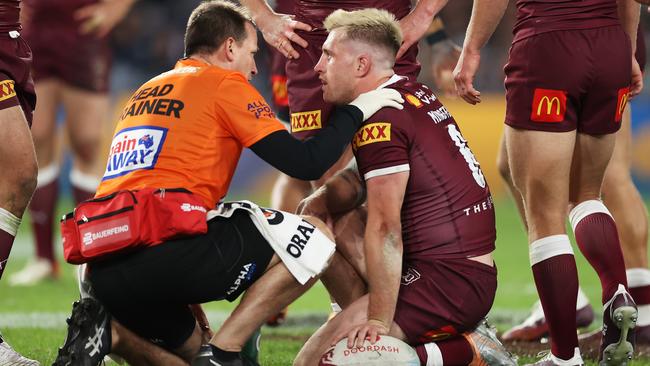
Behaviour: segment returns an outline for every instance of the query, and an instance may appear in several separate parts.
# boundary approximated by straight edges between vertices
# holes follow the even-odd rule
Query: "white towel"
[[[222,202],[216,209],[208,212],[207,216],[208,220],[218,216],[223,217],[230,217],[237,210],[244,210],[249,213],[256,227],[278,255],[288,269],[300,284],[304,284],[309,280],[319,275],[326,267],[335,250],[335,244],[324,234],[313,225],[297,215],[285,212],[263,208],[250,201]]]

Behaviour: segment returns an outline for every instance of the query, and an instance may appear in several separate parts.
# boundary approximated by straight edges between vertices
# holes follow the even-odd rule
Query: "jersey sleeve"
[[[392,174],[410,170],[409,159],[409,134],[405,125],[400,119],[399,111],[395,110],[384,109],[372,117],[358,130],[353,139],[352,144],[356,158],[360,175],[366,180],[378,176]]]
[[[285,129],[281,122],[277,120],[270,106],[255,88],[239,74],[230,74],[221,83],[218,88],[217,101],[217,111],[226,118],[223,118],[224,128],[239,140],[243,146],[249,147],[271,133]]]

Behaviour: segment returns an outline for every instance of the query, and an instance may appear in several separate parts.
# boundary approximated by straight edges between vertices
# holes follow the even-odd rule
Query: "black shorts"
[[[89,264],[90,280],[97,298],[104,304],[116,320],[145,339],[149,339],[169,350],[180,347],[190,336],[195,326],[195,320],[187,305],[225,299],[233,301],[264,273],[274,253],[273,249],[259,232],[245,211],[238,211],[230,218],[217,217],[208,222],[208,234],[168,242],[109,260]]]

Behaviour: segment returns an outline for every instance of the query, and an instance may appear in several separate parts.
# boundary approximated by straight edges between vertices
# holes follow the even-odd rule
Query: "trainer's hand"
[[[399,25],[402,31],[403,37],[403,42],[396,56],[396,59],[400,59],[405,52],[414,44],[418,42],[426,32],[431,23],[431,19],[424,19],[416,12],[411,12],[399,21]]]
[[[453,73],[455,65],[458,63],[461,52],[461,48],[452,41],[450,40],[445,40],[436,43],[431,46],[431,71],[434,84],[438,90],[442,91],[447,97],[454,97],[457,95],[454,81]]]
[[[348,348],[361,347],[366,339],[369,339],[371,344],[375,344],[380,335],[387,335],[390,329],[384,323],[377,320],[370,319],[364,324],[356,326],[351,329],[347,332],[347,344]]]
[[[74,15],[75,20],[80,22],[79,30],[81,34],[94,34],[99,38],[106,36],[124,17],[128,12],[135,0],[102,0],[98,2],[78,8]]]
[[[472,105],[482,102],[480,98],[481,93],[473,87],[473,81],[480,63],[480,52],[471,52],[464,48],[461,53],[458,63],[455,68],[453,73],[456,90],[459,96]]]
[[[349,104],[355,106],[361,110],[363,114],[363,120],[365,121],[382,108],[386,107],[390,107],[398,109],[403,109],[404,100],[399,92],[393,89],[385,88],[372,90],[361,94]]]
[[[296,34],[295,30],[311,31],[312,27],[307,24],[295,20],[293,15],[280,14],[275,12],[256,19],[256,23],[267,43],[275,48],[287,58],[299,58],[299,53],[293,48],[293,42],[304,48],[308,47],[308,42]]]
[[[640,67],[636,59],[633,56],[632,61],[633,61],[632,66],[632,80],[630,88],[630,96],[633,97],[637,95],[642,91],[643,87],[643,75],[640,69]]]
[[[214,335],[210,327],[209,322],[200,304],[192,304],[188,305],[194,316],[201,329],[202,333],[203,340],[206,344]]]

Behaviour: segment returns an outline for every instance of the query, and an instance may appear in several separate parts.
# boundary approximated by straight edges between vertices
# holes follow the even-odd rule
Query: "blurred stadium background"
[[[514,20],[514,0],[483,54],[481,68],[475,84],[484,95],[484,102],[475,108],[459,100],[441,97],[460,125],[487,177],[497,204],[498,234],[496,258],[499,271],[499,290],[491,317],[501,330],[525,317],[536,296],[529,267],[525,235],[515,209],[497,173],[495,161],[503,126],[505,103],[502,71],[512,36],[511,31]],[[131,92],[146,80],[173,67],[176,60],[182,56],[184,26],[189,14],[199,1],[193,0],[140,0],[113,33],[114,62],[111,83],[111,95],[115,113],[105,120],[105,150],[107,150],[117,115]],[[0,330],[18,350],[47,364],[53,360],[65,334],[65,319],[77,294],[73,267],[62,263],[62,279],[29,287],[9,287],[6,280],[0,282]],[[275,329],[263,329],[262,365],[288,365],[304,340],[327,316],[329,301],[322,286],[318,285],[290,309],[287,324]],[[633,175],[647,202],[650,195],[650,77],[646,77],[646,90],[631,102],[634,140]],[[246,198],[261,204],[268,204],[271,187],[278,173],[247,150],[242,157],[228,199]],[[451,38],[461,45],[471,10],[471,0],[450,1],[441,14]],[[23,223],[4,278],[21,268],[34,252],[28,216]],[[581,284],[594,304],[598,304],[600,287],[594,273],[580,254],[576,254],[579,263]],[[270,84],[268,76],[268,59],[264,50],[266,46],[260,37],[261,51],[256,58],[260,72],[253,82],[270,101]],[[212,304],[206,308],[215,326],[223,319],[232,304]],[[421,79],[431,86],[428,49],[425,45],[420,52],[422,66]],[[650,16],[644,7],[641,20],[646,39],[650,39]],[[66,212],[73,206],[69,198],[60,205],[59,212]],[[69,185],[64,183],[61,194],[69,196]],[[633,364],[650,364],[647,358]],[[105,169],[98,166],[98,175]],[[60,145],[66,147],[63,136]],[[62,112],[59,120],[65,120]],[[67,160],[64,152],[61,159]]]

